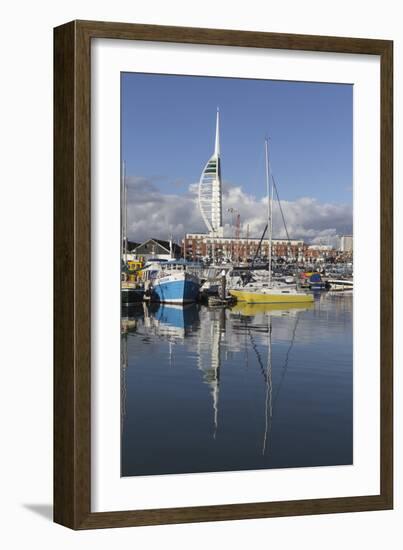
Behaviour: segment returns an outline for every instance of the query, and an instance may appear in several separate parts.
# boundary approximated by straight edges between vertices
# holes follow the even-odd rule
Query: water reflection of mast
[[[264,455],[266,451],[268,435],[270,437],[272,414],[272,323],[271,316],[268,314],[267,338],[268,336],[267,357],[267,367],[264,366],[262,358],[252,334],[251,327],[246,320],[246,325],[247,329],[253,349],[254,350],[263,376],[265,381],[265,428],[263,440],[263,447],[262,454]]]
[[[299,318],[298,313],[296,316],[289,346],[286,353],[285,360],[283,365],[280,380],[275,394],[273,397],[272,370],[272,314],[268,314],[269,320],[267,330],[268,339],[267,348],[267,368],[264,367],[262,358],[255,341],[247,317],[246,320],[246,327],[252,346],[257,358],[262,374],[264,378],[266,391],[265,396],[265,429],[263,441],[263,454],[265,454],[268,441],[270,444],[270,437],[272,425],[274,409],[285,377],[288,369],[289,358],[295,342]],[[255,326],[255,328],[260,330],[264,327],[259,327]]]
[[[262,454],[266,454],[267,442],[268,438],[270,439],[271,426],[272,424],[273,408],[272,404],[273,400],[272,366],[272,322],[271,315],[268,315],[268,323],[266,331],[267,333],[267,361],[266,368],[263,364],[263,361],[252,333],[251,327],[246,319],[246,327],[249,337],[263,376],[265,383],[265,428],[263,436],[263,447]]]
[[[263,447],[262,454],[264,455],[266,451],[267,437],[270,428],[271,432],[272,414],[273,413],[272,406],[272,322],[271,315],[268,315],[268,345],[267,360],[266,375],[265,379],[266,383],[265,408],[265,429],[263,443]]]
[[[286,354],[285,362],[284,363],[280,380],[277,391],[274,398],[273,407],[274,407],[277,401],[282,385],[284,379],[288,368],[289,359],[290,353],[294,345],[297,328],[299,320],[299,319],[298,315],[295,320],[292,336],[290,344]]]

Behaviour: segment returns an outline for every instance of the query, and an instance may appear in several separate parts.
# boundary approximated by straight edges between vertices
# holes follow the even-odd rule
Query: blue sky
[[[352,232],[352,110],[353,90],[352,85],[145,74],[122,73],[122,157],[125,161],[129,195],[129,237],[138,241],[148,237],[165,238],[172,232],[179,239],[187,232],[206,230],[198,209],[196,188],[202,169],[214,150],[216,107],[220,108],[221,165],[224,192],[223,201],[223,217],[226,234],[231,234],[230,206],[239,210],[245,232],[247,225],[254,236],[259,236],[265,224],[265,210],[261,202],[265,196],[264,141],[266,134],[270,139],[271,168],[277,183],[291,238],[303,238],[311,242],[323,242]],[[281,239],[284,232],[279,213],[274,212],[274,231]]]
[[[270,151],[272,170],[279,186],[281,198],[292,200],[307,196],[323,201],[352,203],[352,85],[179,76],[124,73],[122,77],[122,149],[128,175],[147,177],[164,193],[178,193],[199,179],[202,168],[213,151],[216,107],[219,106],[221,115],[221,147],[223,179],[258,197],[264,194],[264,169],[263,144],[266,133],[270,138]]]

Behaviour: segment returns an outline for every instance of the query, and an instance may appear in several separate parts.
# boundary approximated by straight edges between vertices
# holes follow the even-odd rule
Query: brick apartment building
[[[206,257],[227,259],[237,261],[245,261],[254,257],[259,245],[260,239],[256,238],[235,238],[215,237],[205,234],[192,233],[187,235],[182,241],[183,256],[191,260],[201,259]],[[273,257],[287,259],[302,260],[306,246],[302,240],[289,240],[273,239],[272,244],[272,253]],[[263,239],[259,256],[263,257],[269,255],[269,239]]]

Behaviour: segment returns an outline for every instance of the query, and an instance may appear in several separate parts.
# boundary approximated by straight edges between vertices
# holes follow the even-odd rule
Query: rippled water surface
[[[352,464],[353,459],[352,420],[352,296],[323,294],[316,297],[313,307],[300,307],[238,304],[231,309],[211,309],[196,304],[184,307],[163,305],[140,306],[122,311],[122,476]]]

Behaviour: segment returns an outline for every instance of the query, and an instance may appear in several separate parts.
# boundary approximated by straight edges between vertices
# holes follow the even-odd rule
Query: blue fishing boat
[[[187,262],[178,260],[180,261],[169,261],[162,263],[155,263],[147,267],[145,271],[146,279],[145,285],[146,289],[146,296],[152,301],[166,303],[179,304],[195,302],[197,300],[201,286],[198,274],[193,270]]]

